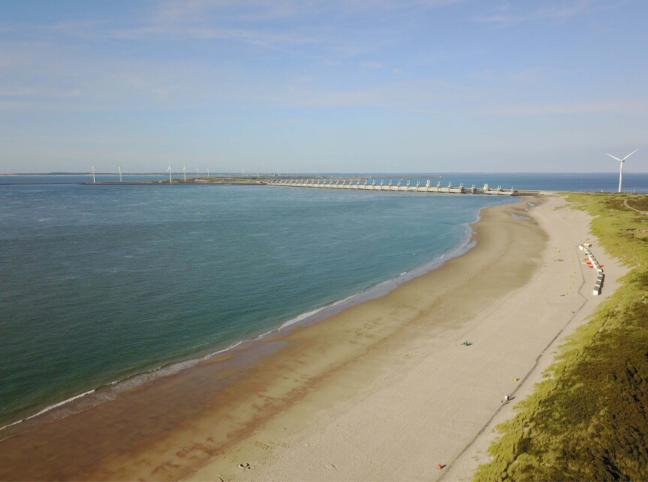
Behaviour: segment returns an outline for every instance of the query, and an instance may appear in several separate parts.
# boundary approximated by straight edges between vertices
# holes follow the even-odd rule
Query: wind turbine
[[[121,166],[118,165],[119,179],[120,184],[122,181],[122,173]]]
[[[93,184],[96,184],[96,179],[95,166],[92,166],[92,174]]]
[[[170,161],[167,170],[169,174],[169,184],[172,184],[172,171],[171,164]]]
[[[184,183],[186,183],[187,182],[186,177],[186,162],[183,166],[183,173]]]
[[[634,151],[626,155],[625,157],[621,158],[621,159],[608,153],[606,154],[610,157],[618,162],[619,162],[619,180],[618,191],[619,193],[623,192],[623,166],[626,160],[631,157],[634,153],[636,153],[638,149],[635,149]]]

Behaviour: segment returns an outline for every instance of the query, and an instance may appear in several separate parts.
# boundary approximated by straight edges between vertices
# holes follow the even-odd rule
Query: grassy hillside
[[[632,209],[648,212],[648,196],[605,194],[569,194],[568,200],[594,215],[592,230],[608,252],[621,259],[633,269],[623,278],[621,286],[599,309],[589,322],[578,330],[563,348],[561,355],[549,369],[543,382],[537,385],[532,395],[521,403],[514,418],[499,427],[503,435],[491,446],[492,462],[481,466],[475,474],[475,481],[574,480],[648,480],[648,216]]]

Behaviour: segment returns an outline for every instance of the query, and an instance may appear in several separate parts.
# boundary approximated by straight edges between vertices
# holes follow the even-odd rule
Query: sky
[[[165,171],[168,165],[220,172],[457,172],[568,172],[615,171],[617,164],[604,153],[622,154],[640,149],[626,164],[626,171],[648,172],[648,3],[644,0],[175,0],[0,0],[0,172],[88,171],[93,164],[99,172],[114,172],[119,164],[125,172]]]

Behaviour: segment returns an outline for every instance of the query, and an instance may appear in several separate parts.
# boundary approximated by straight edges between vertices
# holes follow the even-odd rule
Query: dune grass
[[[621,280],[621,287],[601,305],[593,317],[568,340],[554,364],[546,371],[544,380],[536,386],[532,395],[518,405],[514,418],[498,427],[502,435],[490,446],[492,461],[479,467],[474,477],[475,481],[576,480],[648,480],[648,217],[628,208],[625,203],[637,209],[648,211],[648,196],[637,196],[610,194],[568,194],[567,200],[593,215],[592,230],[606,250],[629,266],[632,270]]]

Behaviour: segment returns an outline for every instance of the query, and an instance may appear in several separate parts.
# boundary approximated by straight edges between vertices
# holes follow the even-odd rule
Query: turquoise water
[[[7,423],[92,388],[168,363],[208,353],[265,332],[303,313],[331,303],[434,260],[467,242],[467,223],[476,220],[479,208],[507,200],[475,196],[421,195],[239,186],[84,186],[73,184],[15,184],[0,186],[0,361],[0,421]]]

